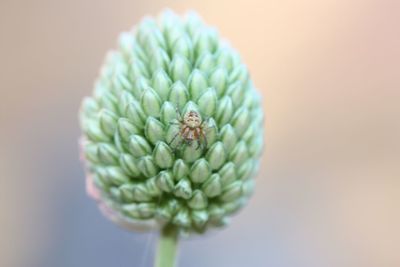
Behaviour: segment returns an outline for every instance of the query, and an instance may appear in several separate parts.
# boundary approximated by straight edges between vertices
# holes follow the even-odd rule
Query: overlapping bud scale
[[[158,19],[146,18],[135,29],[120,36],[118,49],[109,53],[95,87],[93,96],[84,100],[81,111],[81,125],[83,132],[82,148],[88,171],[88,176],[91,193],[108,211],[111,217],[126,224],[148,223],[154,226],[170,223],[189,231],[204,232],[208,227],[224,225],[228,217],[242,207],[252,193],[255,173],[262,147],[263,137],[262,120],[263,116],[259,97],[252,84],[246,66],[241,63],[239,56],[227,43],[219,38],[217,32],[204,24],[195,14],[189,14],[183,19],[170,12],[165,12]],[[202,121],[204,137],[199,136],[192,142],[184,137],[181,117],[191,111],[195,112]]]

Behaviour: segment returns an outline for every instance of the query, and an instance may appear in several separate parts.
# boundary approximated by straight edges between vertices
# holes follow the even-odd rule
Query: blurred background
[[[207,23],[215,26],[239,50],[263,96],[266,115],[266,145],[255,195],[250,203],[225,230],[190,239],[182,243],[179,266],[202,267],[222,266],[285,267],[400,267],[400,77],[400,2],[395,0],[358,0],[242,1],[188,0],[184,1],[82,0],[59,1],[51,0],[20,1],[0,0],[0,209],[0,267],[62,267],[151,266],[156,235],[132,233],[119,229],[101,215],[93,201],[85,195],[84,176],[79,157],[77,141],[80,134],[77,117],[81,99],[90,93],[106,51],[115,47],[118,34],[129,29],[145,15],[156,15],[167,6],[180,13],[190,9],[197,10]]]

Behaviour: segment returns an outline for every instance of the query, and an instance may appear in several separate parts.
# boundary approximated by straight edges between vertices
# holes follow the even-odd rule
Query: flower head
[[[212,226],[223,226],[229,217],[245,204],[253,190],[254,179],[263,142],[262,111],[259,96],[253,86],[248,71],[236,51],[220,38],[215,30],[207,26],[192,12],[181,18],[167,10],[158,19],[146,18],[130,32],[121,34],[118,49],[109,53],[96,83],[93,96],[84,99],[80,115],[83,132],[82,149],[88,173],[88,192],[99,202],[102,209],[112,220],[127,227],[146,226],[155,227],[167,224],[173,224],[184,230],[202,232]]]

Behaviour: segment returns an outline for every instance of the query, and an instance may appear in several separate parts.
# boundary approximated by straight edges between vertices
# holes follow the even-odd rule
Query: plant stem
[[[155,263],[155,267],[176,267],[176,259],[178,243],[178,229],[171,225],[166,225],[161,232],[159,241],[157,249]]]

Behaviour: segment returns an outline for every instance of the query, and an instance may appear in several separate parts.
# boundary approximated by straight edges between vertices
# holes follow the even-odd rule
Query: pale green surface
[[[109,53],[97,81],[93,96],[84,100],[81,113],[81,123],[84,134],[83,151],[88,164],[88,170],[100,195],[99,201],[107,206],[107,213],[112,213],[114,220],[154,222],[161,226],[170,223],[185,231],[204,232],[208,227],[225,225],[228,217],[243,206],[251,194],[254,184],[253,177],[256,171],[263,141],[262,114],[259,96],[256,92],[250,79],[246,66],[241,63],[239,56],[225,41],[219,39],[217,32],[204,24],[195,14],[189,14],[182,19],[170,12],[165,12],[156,20],[147,17],[131,32],[121,34],[118,49]],[[199,149],[196,140],[191,146],[183,142],[178,122],[179,117],[190,111],[196,111],[204,122],[205,140],[201,139]]]
[[[178,250],[178,238],[179,238],[177,229],[175,227],[167,226],[160,232],[160,238],[157,249],[155,261],[155,267],[175,267],[177,263],[176,262]]]

